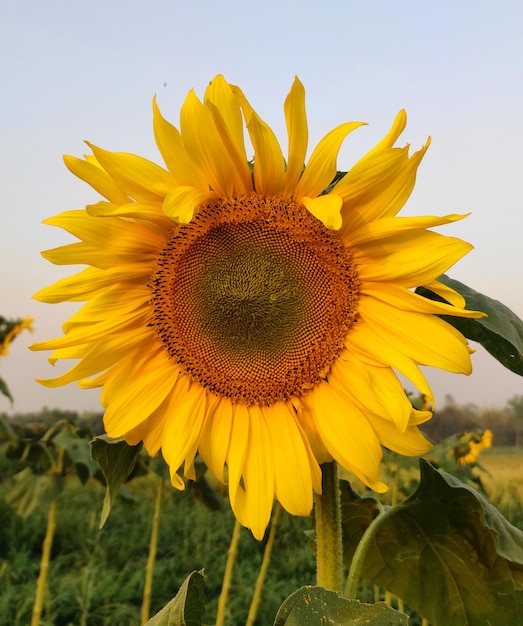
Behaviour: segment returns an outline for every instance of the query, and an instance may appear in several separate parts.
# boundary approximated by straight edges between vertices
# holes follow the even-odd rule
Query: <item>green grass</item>
[[[48,577],[48,592],[42,616],[42,625],[65,626],[133,626],[138,625],[153,510],[147,479],[139,479],[119,497],[104,528],[99,531],[98,524],[104,491],[96,482],[83,486],[72,480],[59,496],[57,525]],[[186,576],[193,570],[205,569],[206,623],[213,623],[234,521],[226,502],[223,511],[211,511],[205,508],[189,489],[182,493],[170,491],[162,507],[157,560],[154,576],[151,615],[163,607],[176,593]],[[45,511],[35,513],[23,520],[0,500],[0,607],[1,623],[24,626],[30,622],[46,521]],[[279,606],[286,596],[302,585],[315,583],[314,559],[304,532],[312,526],[310,518],[293,518],[285,514],[280,521],[272,560],[257,623],[261,625],[271,624]],[[237,562],[234,567],[227,626],[244,625],[265,544],[255,541],[247,530],[242,529]]]
[[[154,504],[150,480],[142,476],[122,490],[103,530],[98,527],[104,492],[98,482],[90,481],[83,487],[77,479],[70,479],[59,496],[57,524],[48,579],[48,589],[41,621],[41,626],[138,626]],[[184,493],[167,489],[161,515],[157,561],[154,574],[151,614],[159,610],[173,597],[188,574],[194,570],[205,569],[206,624],[213,624],[234,522],[227,500],[222,511],[210,511],[198,499],[190,487]],[[4,502],[0,488],[0,623],[12,626],[27,626],[30,622],[46,525],[46,511],[37,511],[23,520]],[[257,621],[258,626],[271,625],[282,601],[299,586],[315,583],[315,563],[308,539],[304,532],[313,526],[311,518],[294,518],[284,513],[281,518]],[[514,524],[523,530],[523,487],[521,481],[523,452],[505,448],[495,448],[482,453],[479,460],[489,473],[484,479],[489,499]],[[266,543],[255,541],[249,531],[242,529],[237,560],[234,568],[226,626],[244,626]],[[0,456],[0,475],[7,476],[13,472],[14,464]]]

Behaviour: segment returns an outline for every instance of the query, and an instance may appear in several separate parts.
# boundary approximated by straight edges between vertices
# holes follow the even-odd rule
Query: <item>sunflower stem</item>
[[[230,546],[229,548],[221,591],[218,602],[216,622],[216,626],[223,626],[225,619],[227,601],[231,583],[233,567],[236,558],[241,526],[236,518]]]
[[[31,626],[39,626],[47,580],[50,558],[52,544],[56,527],[56,515],[57,501],[53,500],[50,504],[48,514],[48,519],[46,533],[44,540],[39,574],[37,584],[35,601],[32,614]]]
[[[144,626],[149,619],[151,598],[154,569],[156,560],[159,532],[159,526],[163,495],[163,490],[164,482],[161,476],[154,475],[154,479],[156,492],[154,511],[151,532],[145,579],[143,596],[141,609],[140,624]]]
[[[341,507],[340,494],[336,462],[321,464],[322,474],[322,495],[315,494],[315,520],[316,540],[317,584],[322,587],[340,593],[342,589],[342,546]]]

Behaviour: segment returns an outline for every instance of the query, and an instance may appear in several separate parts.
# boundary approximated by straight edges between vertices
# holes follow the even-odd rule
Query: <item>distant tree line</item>
[[[489,429],[493,434],[493,446],[523,446],[523,395],[517,395],[509,399],[503,408],[479,407],[474,403],[458,404],[451,395],[447,395],[442,407],[437,407],[431,420],[420,426],[423,431],[435,444],[454,434],[467,432],[477,429]]]
[[[0,419],[7,420],[22,437],[32,439],[38,439],[47,431],[50,426],[60,421],[67,421],[81,428],[89,429],[94,436],[104,433],[103,418],[103,412],[84,412],[80,413],[73,410],[64,410],[56,408],[50,409],[44,406],[40,411],[36,412],[20,413],[16,413],[10,416],[5,413],[0,413]]]
[[[424,433],[435,443],[455,434],[468,432],[477,429],[490,429],[494,435],[493,446],[523,446],[523,395],[516,395],[507,401],[503,408],[490,408],[480,407],[473,403],[460,404],[450,395],[446,395],[443,406],[437,408],[432,419],[420,426]],[[39,412],[17,413],[9,417],[6,413],[0,413],[0,417],[9,420],[22,436],[29,438],[38,438],[53,424],[61,420],[65,420],[75,424],[81,428],[89,428],[94,436],[104,433],[102,412],[78,412],[73,410],[51,409],[44,407]],[[412,400],[413,404],[419,408],[423,399]]]

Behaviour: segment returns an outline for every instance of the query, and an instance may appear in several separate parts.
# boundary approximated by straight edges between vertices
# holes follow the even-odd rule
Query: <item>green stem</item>
[[[341,507],[339,486],[336,462],[321,464],[322,474],[322,495],[315,494],[315,518],[317,573],[317,584],[327,589],[338,592],[342,591],[342,540],[341,517]]]
[[[43,602],[47,579],[52,544],[56,527],[56,511],[57,503],[54,499],[50,504],[48,514],[48,519],[46,533],[44,540],[40,567],[40,571],[37,583],[36,596],[32,615],[31,626],[39,626]]]
[[[145,625],[149,618],[153,578],[154,568],[156,560],[159,532],[159,525],[163,494],[163,488],[164,482],[162,477],[154,475],[154,479],[156,483],[156,493],[154,513],[150,539],[148,559],[147,558],[146,572],[143,597],[141,611],[141,626]]]
[[[397,507],[392,507],[384,513],[379,514],[370,524],[363,535],[357,547],[353,556],[348,575],[344,596],[349,599],[356,599],[358,591],[360,578],[362,577],[363,566],[369,550],[372,545],[376,535],[382,525],[389,517],[397,512]]]
[[[259,574],[256,582],[254,594],[251,603],[246,623],[246,626],[253,626],[256,618],[257,611],[260,601],[265,578],[268,567],[276,533],[277,524],[281,515],[282,509],[280,504],[276,503],[275,509],[267,542]]]
[[[223,626],[225,618],[226,607],[232,576],[233,565],[236,559],[237,550],[241,526],[237,519],[235,520],[235,524],[227,559],[221,591],[218,602],[216,622],[216,626]]]

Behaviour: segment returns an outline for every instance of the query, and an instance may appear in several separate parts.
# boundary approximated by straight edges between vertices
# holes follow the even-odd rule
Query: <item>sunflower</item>
[[[387,490],[378,477],[383,446],[405,455],[420,455],[430,447],[418,428],[432,413],[413,409],[395,373],[400,372],[432,401],[430,386],[418,366],[428,365],[463,374],[471,372],[470,351],[464,337],[436,314],[474,317],[482,314],[465,310],[463,298],[436,279],[472,248],[468,243],[427,230],[465,217],[396,217],[413,189],[417,168],[429,144],[410,156],[408,147],[392,147],[405,127],[407,115],[400,111],[387,135],[343,176],[337,174],[336,158],[344,138],[363,123],[344,123],[331,130],[314,148],[305,166],[308,138],[304,88],[297,78],[283,104],[289,142],[286,160],[273,130],[258,116],[240,89],[217,75],[207,88],[202,102],[191,89],[181,108],[180,131],[163,118],[153,99],[153,131],[165,168],[133,154],[107,151],[88,143],[93,154],[82,159],[65,156],[66,167],[106,198],[82,210],[64,212],[44,222],[66,230],[80,241],[42,253],[53,264],[84,264],[89,267],[38,292],[34,297],[44,302],[87,302],[63,325],[64,337],[34,344],[34,350],[53,350],[49,360],[78,359],[68,372],[41,382],[49,388],[77,381],[81,388],[100,387],[107,434],[134,444],[142,441],[151,456],[162,450],[175,488],[184,489],[183,476],[195,478],[194,461],[197,452],[218,480],[227,482],[232,509],[240,522],[262,538],[275,497],[291,515],[309,515],[314,491],[321,493],[321,463],[335,460],[376,492]],[[444,298],[447,303],[425,299],[411,290],[422,285]],[[243,127],[247,130],[255,157],[249,161]]]
[[[471,433],[466,433],[461,436],[459,442],[451,451],[451,453],[455,458],[459,465],[475,465],[478,459],[480,452],[485,449],[491,447],[492,444],[493,434],[491,430],[487,429],[483,431],[478,431]]]
[[[0,315],[0,356],[7,356],[9,352],[9,349],[12,342],[19,334],[25,330],[34,331],[32,324],[34,322],[34,318],[30,317],[26,317],[22,319],[14,320],[8,320]]]

